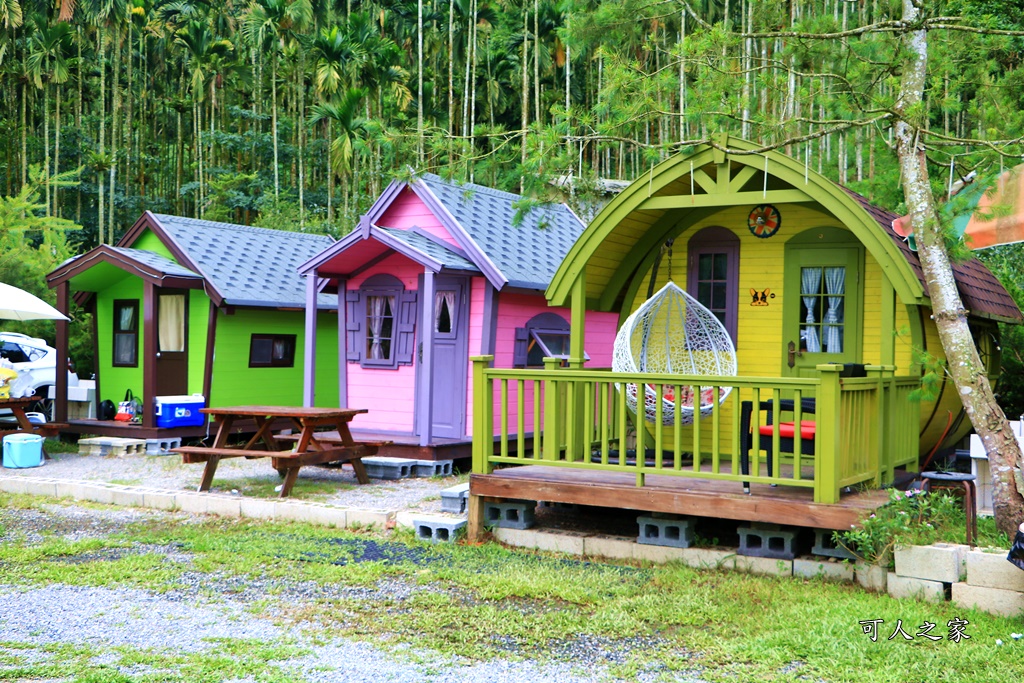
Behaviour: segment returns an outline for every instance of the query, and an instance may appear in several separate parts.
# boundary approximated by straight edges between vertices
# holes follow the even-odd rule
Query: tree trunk
[[[279,198],[279,165],[277,116],[278,112],[277,93],[276,85],[277,77],[277,55],[276,51],[272,58],[272,129],[273,153],[274,159],[274,187],[275,199]]]
[[[947,360],[947,367],[970,420],[985,446],[994,480],[993,506],[998,528],[1013,538],[1017,525],[1024,520],[1024,478],[1021,473],[1022,454],[1008,421],[997,403],[969,329],[967,315],[958,293],[931,190],[924,147],[918,140],[919,128],[923,122],[920,109],[927,80],[927,31],[918,28],[903,37],[907,57],[903,69],[900,96],[896,104],[895,143],[901,171],[905,198],[919,250],[919,256],[932,306],[932,313]],[[906,24],[913,25],[919,20],[920,10],[913,0],[903,0],[903,17]]]

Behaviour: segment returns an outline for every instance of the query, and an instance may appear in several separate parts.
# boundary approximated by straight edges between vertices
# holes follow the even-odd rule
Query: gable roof
[[[971,315],[1009,323],[1024,323],[1024,317],[1013,299],[999,281],[977,258],[973,256],[966,261],[952,264],[952,268],[962,302]],[[871,204],[866,198],[847,188],[843,188],[846,192],[857,200],[869,215],[877,221],[883,230],[897,245],[924,288],[925,278],[917,252],[912,250],[908,242],[892,229],[893,223],[899,215]]]
[[[129,247],[148,227],[161,239],[179,262],[205,278],[208,292],[217,305],[283,308],[301,308],[305,306],[306,288],[304,279],[296,271],[301,264],[334,243],[329,236],[261,228],[162,214],[154,214],[147,211],[119,242],[118,247]],[[334,308],[337,302],[336,295],[318,294],[318,308]]]
[[[202,276],[166,257],[151,251],[104,245],[100,245],[85,253],[72,257],[61,264],[45,277],[51,289],[64,282],[71,282],[77,291],[75,298],[82,305],[91,293],[105,287],[129,274],[161,287],[189,288],[202,289],[205,283]]]
[[[412,188],[434,212],[467,254],[499,289],[506,283],[510,286],[543,291],[550,283],[562,261],[578,237],[583,233],[585,226],[569,207],[562,204],[548,203],[532,207],[523,215],[520,223],[516,226],[517,202],[522,201],[522,196],[471,183],[457,184],[428,173],[423,175],[411,184]],[[488,266],[494,269],[502,281],[500,285],[493,282]],[[467,236],[471,244],[462,244]]]
[[[434,272],[445,270],[466,271],[480,274],[479,269],[463,255],[437,238],[419,232],[415,229],[409,230],[377,227],[365,221],[358,228],[299,266],[298,272],[304,276],[315,270],[318,277],[327,279],[350,277],[394,252]]]

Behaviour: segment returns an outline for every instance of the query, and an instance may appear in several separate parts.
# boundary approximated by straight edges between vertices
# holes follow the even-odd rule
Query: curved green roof
[[[600,298],[604,308],[610,309],[615,292],[605,292],[606,288],[624,288],[635,265],[614,258],[604,246],[608,242],[640,244],[649,242],[642,251],[648,252],[689,213],[733,206],[746,206],[764,203],[810,202],[830,214],[853,233],[880,265],[903,303],[922,303],[928,299],[923,285],[896,243],[857,199],[835,183],[809,169],[803,164],[777,151],[753,152],[758,147],[743,140],[723,139],[722,146],[734,151],[728,152],[705,145],[688,155],[677,155],[650,169],[601,210],[572,247],[558,269],[545,294],[552,305],[564,305],[568,302],[573,284],[582,271],[587,275],[588,298]]]

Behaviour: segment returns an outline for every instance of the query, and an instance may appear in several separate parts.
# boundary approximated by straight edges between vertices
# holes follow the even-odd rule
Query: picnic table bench
[[[218,426],[217,434],[211,447],[180,446],[171,450],[182,455],[184,464],[205,463],[205,470],[198,491],[209,490],[219,462],[225,458],[243,457],[248,459],[271,458],[271,464],[284,479],[280,496],[288,497],[301,467],[331,463],[347,462],[351,464],[361,485],[370,482],[360,458],[376,454],[379,443],[358,443],[354,441],[347,425],[355,415],[368,411],[364,409],[317,408],[270,406],[238,406],[234,407],[205,408],[200,411],[215,418]],[[257,425],[257,432],[241,447],[228,447],[227,442],[234,420],[253,418]],[[290,419],[297,429],[299,434],[285,437],[275,435],[270,428],[278,418]],[[323,440],[316,430],[321,427],[332,427],[337,431],[330,441]],[[295,441],[295,447],[288,451],[281,447],[288,441]],[[264,448],[255,448],[260,443]]]

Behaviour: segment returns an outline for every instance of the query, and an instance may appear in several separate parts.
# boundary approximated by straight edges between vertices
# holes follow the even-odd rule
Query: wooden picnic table
[[[361,485],[369,482],[361,457],[376,454],[379,443],[357,443],[351,435],[348,424],[356,415],[369,412],[365,409],[324,408],[248,405],[231,407],[203,408],[202,412],[215,418],[218,426],[215,439],[211,447],[195,447],[183,446],[170,450],[182,454],[184,464],[205,462],[204,475],[198,491],[208,491],[220,460],[233,457],[257,458],[270,457],[273,466],[284,479],[280,497],[289,495],[301,467],[331,463],[350,462]],[[256,420],[257,431],[243,447],[228,447],[228,440],[235,420]],[[297,437],[283,438],[277,436],[271,431],[275,421],[283,418],[290,420],[298,432]],[[319,439],[317,430],[323,428],[337,430],[331,441]],[[292,439],[295,443],[294,449],[284,449]]]
[[[29,420],[26,414],[26,409],[39,401],[38,396],[27,396],[29,397],[0,399],[0,410],[10,410],[16,422],[0,422],[0,441],[6,435],[21,433],[33,434],[45,437],[50,437],[58,435],[61,428],[67,427],[67,423],[57,423],[49,422],[41,424],[36,424]],[[48,454],[43,448],[43,454],[45,458],[50,459]]]

